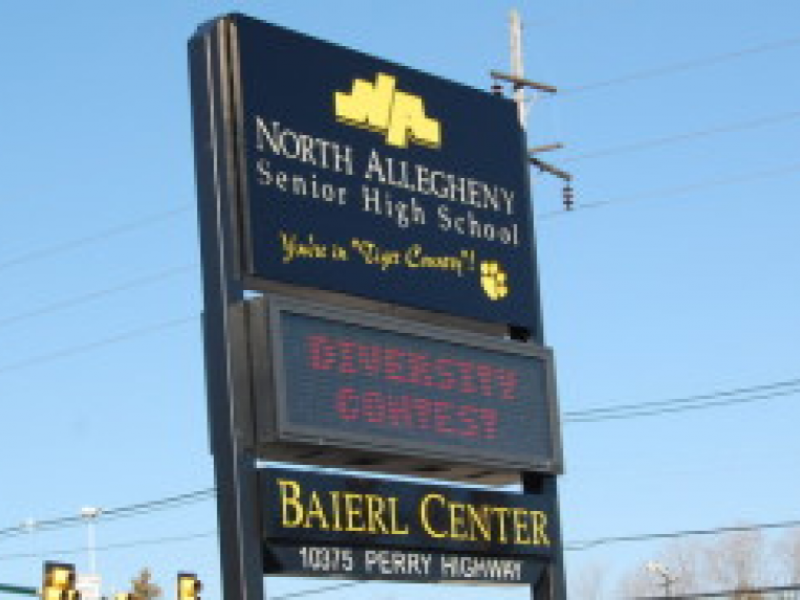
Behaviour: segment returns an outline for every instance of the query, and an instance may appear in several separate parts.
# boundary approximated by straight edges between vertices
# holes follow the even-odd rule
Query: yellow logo
[[[439,121],[426,116],[423,98],[396,89],[396,77],[378,72],[375,84],[361,79],[354,80],[351,93],[335,92],[335,112],[337,120],[346,124],[385,134],[385,140],[387,144],[403,148],[408,146],[409,140],[421,145],[439,149],[441,142],[441,127]]]
[[[484,261],[481,265],[481,283],[484,291],[491,300],[496,301],[501,299],[507,296],[509,292],[507,279],[507,275],[503,270],[500,264],[495,261]]]

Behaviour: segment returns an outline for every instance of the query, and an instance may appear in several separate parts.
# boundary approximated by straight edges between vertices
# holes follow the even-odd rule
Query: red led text
[[[511,401],[516,400],[519,380],[517,372],[513,370],[463,359],[433,358],[421,353],[382,345],[368,344],[321,335],[308,336],[311,367],[316,370],[333,371],[345,374],[371,377],[429,388],[452,391],[468,395],[479,395],[490,399]]]

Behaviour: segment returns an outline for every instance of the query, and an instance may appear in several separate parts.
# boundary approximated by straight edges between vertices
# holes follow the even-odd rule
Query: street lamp
[[[663,583],[661,583],[665,591],[665,597],[671,597],[672,585],[678,581],[679,577],[672,574],[666,566],[656,561],[648,561],[645,566],[646,566],[647,570],[663,578]]]
[[[83,507],[80,511],[81,517],[85,519],[87,523],[87,546],[89,562],[89,572],[96,575],[96,563],[95,540],[94,523],[102,512],[102,508],[92,507]]]

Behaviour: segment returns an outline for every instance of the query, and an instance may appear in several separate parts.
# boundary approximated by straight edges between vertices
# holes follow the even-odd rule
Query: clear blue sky
[[[207,439],[199,314],[201,307],[186,42],[199,23],[232,9],[484,89],[491,69],[508,69],[507,13],[514,4],[499,2],[329,0],[120,2],[4,2],[0,46],[0,173],[0,400],[3,414],[0,442],[0,530],[23,522],[75,515],[82,506],[118,507],[213,486]],[[800,5],[794,0],[567,1],[517,4],[526,25],[524,49],[527,76],[565,88],[565,94],[536,103],[530,121],[530,145],[563,140],[568,148],[547,158],[575,172],[577,203],[615,202],[537,221],[548,342],[555,348],[562,410],[573,411],[607,405],[670,399],[800,377],[800,263],[797,259],[800,169],[800,88],[794,73],[800,57]],[[796,461],[800,450],[798,396],[788,395],[740,405],[642,418],[564,425],[567,471],[560,487],[566,541],[800,518]],[[195,570],[207,584],[205,598],[218,598],[219,573],[213,501],[205,500],[132,518],[99,521],[99,567],[109,593],[124,586],[141,566],[150,566],[170,597],[176,571]],[[42,559],[67,559],[86,569],[85,527],[0,537],[0,582],[38,585]],[[651,558],[660,545],[628,544],[567,553],[571,574],[597,562],[616,575]],[[582,154],[719,127],[730,131],[578,160]],[[315,597],[401,598],[409,587],[371,584]],[[535,213],[548,215],[560,207],[560,185],[542,177],[534,188]],[[459,598],[526,598],[526,588],[458,588]],[[582,86],[757,48],[763,51],[593,87]],[[269,580],[271,595],[310,589],[324,581]],[[442,587],[415,587],[419,598],[438,597]],[[124,544],[195,534],[210,534],[147,545]]]

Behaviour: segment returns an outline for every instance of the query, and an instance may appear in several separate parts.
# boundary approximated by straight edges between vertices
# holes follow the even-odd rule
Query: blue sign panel
[[[538,578],[541,561],[551,558],[561,545],[554,517],[553,497],[438,486],[274,468],[259,471],[259,489],[266,572],[301,575],[341,575],[374,579],[477,581],[500,583],[530,583]]]
[[[239,223],[244,269],[252,282],[274,281],[346,293],[386,302],[539,331],[539,309],[526,153],[515,107],[511,101],[402,66],[237,15],[233,19],[235,103],[240,156]]]

